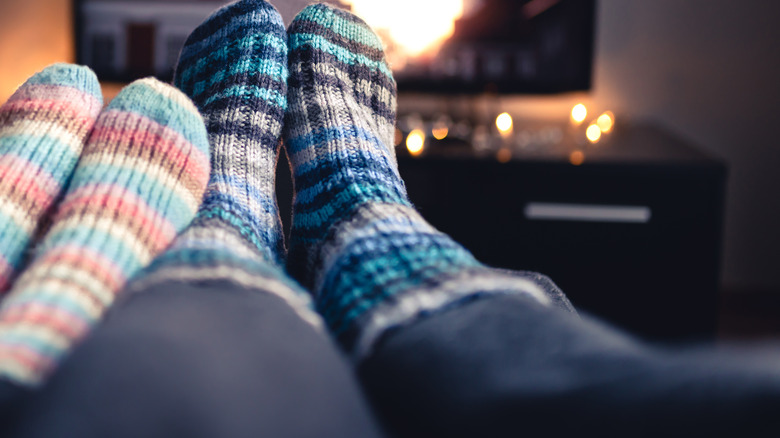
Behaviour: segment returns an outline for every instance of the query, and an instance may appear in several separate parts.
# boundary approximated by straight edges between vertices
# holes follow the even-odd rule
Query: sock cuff
[[[357,364],[370,356],[378,342],[387,334],[402,327],[413,324],[421,320],[448,310],[467,305],[473,301],[496,296],[507,295],[522,296],[537,305],[549,307],[553,305],[549,291],[536,279],[523,272],[513,272],[483,267],[474,267],[438,277],[436,279],[405,291],[392,299],[381,303],[364,314],[346,331],[340,336],[340,340],[350,354],[353,361]]]
[[[243,0],[218,10],[189,36],[181,53],[174,74],[174,84],[197,101],[198,107],[202,110],[221,97],[239,97],[281,102],[285,89],[271,90],[262,78],[269,77],[280,83],[280,87],[286,87],[287,72],[287,37],[282,18],[273,6],[264,1],[256,0]],[[241,77],[240,85],[229,81],[230,77]],[[232,83],[233,87],[226,90],[221,89],[224,82]],[[243,62],[234,63],[234,58],[246,58]],[[206,93],[210,95],[206,98],[199,97]]]
[[[257,250],[235,227],[217,218],[195,221],[173,244],[165,253],[156,259],[149,268],[145,270],[133,280],[128,288],[128,293],[140,293],[162,283],[174,281],[196,284],[209,284],[217,282],[229,282],[251,290],[276,295],[285,301],[304,319],[320,330],[324,325],[321,318],[316,314],[310,295],[282,271],[281,265],[276,264],[264,257],[258,257]]]

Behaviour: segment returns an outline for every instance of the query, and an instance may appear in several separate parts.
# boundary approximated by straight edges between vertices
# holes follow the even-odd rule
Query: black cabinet
[[[417,158],[399,156],[399,167],[413,203],[427,220],[473,252],[483,263],[504,268],[540,271],[558,284],[579,309],[595,314],[636,334],[654,340],[676,340],[713,337],[716,329],[722,220],[726,172],[724,165],[660,128],[651,126],[632,126],[618,130],[604,143],[583,148],[584,162],[572,165],[568,153],[578,147],[564,144],[527,154],[520,153],[504,164],[493,158],[436,153]]]

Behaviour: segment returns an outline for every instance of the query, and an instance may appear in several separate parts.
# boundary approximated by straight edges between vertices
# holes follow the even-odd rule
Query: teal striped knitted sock
[[[102,106],[102,94],[95,74],[86,67],[64,64],[55,64],[36,74],[25,82],[0,109],[0,293],[7,291],[36,230],[44,217],[66,186],[75,167],[87,136]]]
[[[38,386],[69,350],[100,318],[129,278],[149,263],[192,219],[201,200],[209,174],[207,137],[203,121],[190,101],[177,90],[154,79],[144,79],[127,86],[99,116],[86,144],[66,193],[55,215],[51,226],[36,250],[37,254],[15,283],[0,307],[0,376],[22,386]]]
[[[313,313],[308,295],[282,271],[284,254],[283,237],[275,193],[275,168],[278,156],[283,117],[287,106],[287,39],[281,15],[269,4],[261,0],[243,0],[218,10],[190,35],[181,54],[174,81],[196,103],[206,122],[211,149],[211,176],[203,203],[192,224],[152,266],[130,288],[135,291],[148,288],[151,284],[171,280],[198,282],[227,280],[247,287],[272,293],[286,300],[303,317],[317,325],[319,318]]]
[[[380,40],[363,21],[349,13],[324,4],[306,7],[295,19],[289,30],[290,52],[289,108],[285,128],[285,146],[292,162],[295,191],[293,227],[291,234],[289,268],[296,278],[313,291],[317,307],[333,333],[357,360],[365,356],[381,335],[391,328],[411,322],[424,315],[484,294],[526,292],[545,300],[540,290],[526,281],[501,274],[478,263],[468,251],[429,225],[410,205],[398,170],[393,148],[396,96],[396,86],[385,58]]]

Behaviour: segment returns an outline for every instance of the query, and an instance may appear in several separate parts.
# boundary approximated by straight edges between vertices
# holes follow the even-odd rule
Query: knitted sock
[[[66,186],[76,165],[85,140],[102,106],[102,95],[96,76],[89,68],[63,64],[55,64],[36,74],[25,82],[0,109],[0,293],[7,291],[22,261],[24,252],[44,216]]]
[[[20,385],[30,387],[39,385],[68,351],[99,319],[129,277],[148,264],[193,219],[208,179],[208,145],[204,125],[193,104],[177,90],[154,79],[138,80],[125,88],[100,115],[89,137],[66,194],[54,218],[51,228],[44,237],[30,266],[23,272],[0,307],[0,376]]]
[[[134,291],[148,288],[154,283],[170,280],[189,281],[229,281],[275,294],[286,300],[304,318],[315,323],[320,319],[312,312],[308,295],[282,271],[284,252],[282,229],[275,194],[275,168],[278,156],[283,117],[287,106],[287,39],[282,18],[270,4],[261,0],[244,0],[219,9],[190,35],[181,54],[175,76],[175,84],[193,99],[205,118],[211,149],[211,176],[203,203],[192,224],[152,266],[129,287]]]
[[[295,19],[289,28],[290,53],[289,107],[285,128],[285,144],[293,169],[295,193],[289,264],[292,274],[314,292],[317,308],[333,333],[358,360],[366,355],[379,337],[389,329],[412,321],[424,315],[484,294],[504,292],[528,292],[545,301],[542,290],[528,282],[482,266],[463,248],[425,222],[409,203],[398,169],[393,148],[396,96],[396,86],[385,60],[381,42],[363,21],[349,13],[324,4],[306,7]]]

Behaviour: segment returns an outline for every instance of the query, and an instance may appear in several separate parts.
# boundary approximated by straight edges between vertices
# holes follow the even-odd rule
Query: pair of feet
[[[161,215],[175,225],[150,229],[140,225],[157,221],[158,216],[145,217],[124,206],[124,198],[114,199],[98,190],[94,203],[85,208],[94,215],[99,211],[107,217],[70,222],[77,230],[61,232],[70,248],[95,249],[91,238],[129,229],[136,240],[153,243],[154,250],[141,251],[138,243],[120,239],[104,246],[111,249],[104,266],[89,260],[63,269],[64,256],[46,258],[49,237],[44,238],[38,258],[46,260],[70,279],[81,278],[63,298],[61,279],[53,283],[42,274],[32,288],[16,290],[38,261],[26,270],[0,308],[0,374],[22,384],[37,385],[69,349],[95,323],[123,284],[164,248],[168,247],[127,289],[132,291],[170,280],[193,282],[225,279],[283,297],[304,318],[319,326],[322,319],[348,352],[360,361],[386,330],[481,294],[526,292],[546,301],[539,289],[516,278],[505,278],[479,264],[467,251],[424,221],[408,202],[393,150],[396,88],[379,39],[363,21],[346,12],[321,3],[304,8],[286,32],[280,14],[264,0],[242,0],[217,11],[189,36],[175,73],[175,85],[192,100],[205,121],[207,135],[190,126],[192,111],[183,111],[185,96],[150,79],[131,85],[114,100],[105,112],[124,111],[136,118],[122,118],[114,130],[100,129],[102,114],[92,132],[51,231],[67,214],[71,192],[78,192],[82,172],[94,179],[113,178],[148,204],[167,209]],[[274,173],[282,137],[292,166],[295,194],[287,270],[308,292],[285,273],[285,251],[274,187]],[[197,152],[207,143],[212,167],[207,186],[202,179],[204,151],[166,157],[167,172],[156,180],[144,177],[145,161],[165,158],[173,137],[186,137]],[[159,102],[131,90],[143,86],[167,90],[171,102]],[[131,144],[145,144],[141,158],[126,158],[119,152],[126,136]],[[196,213],[174,195],[203,193],[203,201]],[[90,153],[114,158],[110,166],[91,168]],[[171,129],[155,135],[148,120],[162,122]],[[99,90],[94,83],[78,89],[98,100]],[[125,216],[138,217],[132,224],[117,228]],[[171,242],[182,222],[192,224]],[[96,103],[87,111],[92,117],[99,107]],[[99,279],[113,288],[96,287]],[[91,147],[93,137],[105,139]]]
[[[314,307],[347,350],[360,358],[369,351],[374,341],[389,327],[472,294],[480,277],[466,275],[482,268],[466,250],[428,225],[410,205],[398,170],[394,149],[396,86],[379,38],[359,17],[326,4],[312,4],[300,12],[286,32],[279,13],[263,0],[244,0],[221,9],[193,32],[186,42],[175,75],[175,84],[193,99],[206,120],[212,154],[212,175],[203,205],[193,224],[156,263],[162,266],[180,265],[179,276],[200,279],[221,275],[229,279],[246,278],[248,284],[285,283],[275,291],[301,310],[309,294],[262,266],[283,267],[284,247],[273,183],[280,138],[292,166],[295,193],[287,270],[314,297]]]
[[[58,63],[31,77],[0,109],[0,299],[0,376],[23,385],[34,385],[98,321],[128,279],[145,266],[185,228],[197,210],[209,177],[209,147],[205,128],[196,107],[180,91],[153,79],[144,79],[127,86],[104,110],[98,80],[88,68]]]

